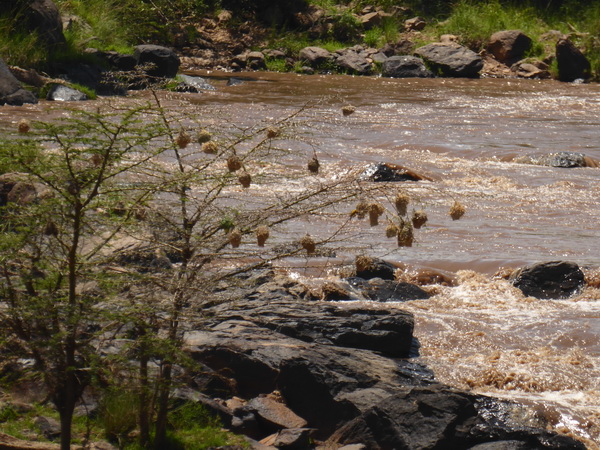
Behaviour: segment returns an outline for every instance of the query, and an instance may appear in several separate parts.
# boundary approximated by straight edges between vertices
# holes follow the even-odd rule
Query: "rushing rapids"
[[[350,261],[354,255],[365,253],[407,265],[405,277],[410,280],[421,267],[456,275],[456,286],[430,285],[431,299],[384,305],[410,310],[415,316],[421,359],[434,371],[439,382],[533,405],[532,411],[550,419],[556,429],[581,438],[591,449],[600,448],[600,254],[598,245],[600,216],[600,169],[592,167],[566,169],[518,162],[523,155],[565,152],[578,152],[594,160],[600,160],[600,86],[526,80],[394,79],[336,76],[301,76],[286,74],[249,74],[241,84],[226,85],[229,74],[204,73],[218,90],[196,94],[165,94],[165,102],[172,107],[199,106],[209,112],[207,126],[223,124],[250,124],[269,118],[275,119],[312,103],[298,122],[298,134],[306,137],[302,145],[315,150],[323,167],[319,176],[330,179],[380,161],[406,166],[434,181],[402,182],[402,188],[411,195],[414,207],[428,211],[428,225],[417,232],[414,247],[400,248],[386,238],[382,227],[357,226],[336,245],[336,258],[297,258],[284,265],[302,279],[333,276],[330,267]],[[584,267],[589,285],[581,292],[568,300],[541,300],[526,296],[495,273],[532,262],[568,259]],[[1,107],[0,122],[16,122],[22,117],[34,119],[42,113],[62,114],[56,104],[43,103],[21,108]],[[456,199],[466,206],[466,216],[453,222],[447,211]],[[327,222],[309,224],[311,233],[327,234]],[[345,116],[340,110],[345,105],[355,106],[355,113]],[[292,234],[306,232],[301,228],[287,230]],[[110,100],[125,104],[129,99]]]

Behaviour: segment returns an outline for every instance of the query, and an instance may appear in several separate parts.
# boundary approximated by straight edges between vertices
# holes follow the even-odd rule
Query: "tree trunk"
[[[155,450],[160,450],[165,447],[168,412],[168,407],[171,384],[172,363],[168,362],[165,362],[163,368],[161,379],[159,381],[158,409],[156,422],[154,446]]]

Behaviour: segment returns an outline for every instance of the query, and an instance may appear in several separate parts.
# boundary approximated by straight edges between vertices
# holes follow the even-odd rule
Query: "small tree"
[[[164,148],[149,144],[157,142],[166,130],[158,124],[147,128],[140,120],[149,108],[143,107],[125,111],[112,111],[108,113],[75,113],[70,119],[54,123],[38,123],[30,130],[27,124],[20,124],[21,137],[2,143],[2,165],[20,173],[4,181],[4,187],[11,188],[10,194],[17,192],[1,209],[0,293],[4,307],[0,311],[1,331],[11,343],[10,347],[16,356],[31,358],[61,416],[61,449],[70,448],[72,419],[74,408],[83,390],[91,381],[91,364],[94,357],[94,335],[103,322],[97,304],[102,298],[83,288],[91,282],[101,283],[103,276],[100,266],[106,257],[106,249],[120,232],[132,223],[136,208],[149,198],[153,192],[147,185],[139,186],[125,182],[127,174],[142,171]]]

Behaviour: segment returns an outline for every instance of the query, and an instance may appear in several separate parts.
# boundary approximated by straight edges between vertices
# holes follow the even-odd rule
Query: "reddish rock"
[[[505,30],[493,34],[490,38],[489,43],[486,50],[493,55],[496,60],[510,66],[523,58],[525,53],[531,46],[532,40],[520,30]]]

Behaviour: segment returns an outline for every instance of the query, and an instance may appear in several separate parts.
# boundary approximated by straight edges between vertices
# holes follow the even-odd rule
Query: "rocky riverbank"
[[[470,449],[585,449],[585,445],[569,437],[548,431],[548,418],[523,405],[454,389],[436,382],[434,373],[412,359],[419,351],[419,344],[413,335],[414,318],[399,306],[383,308],[376,303],[323,301],[327,287],[316,293],[305,286],[268,268],[238,275],[237,281],[222,284],[209,298],[198,298],[190,303],[182,337],[183,350],[193,363],[175,369],[178,387],[173,393],[173,405],[200,404],[217,417],[228,430],[245,436],[252,448],[307,449],[311,448],[384,449],[414,449],[437,448]],[[543,295],[568,295],[585,284],[581,272],[574,264],[550,263],[520,270],[513,275],[515,286],[539,287]],[[352,279],[356,298],[368,298],[374,288],[382,301],[400,301],[401,297],[393,297],[380,285],[384,278],[399,290],[414,292],[404,299],[421,298],[426,303],[428,295],[414,296],[419,286],[394,281],[395,266],[382,260],[362,258]],[[102,352],[113,353],[129,343],[125,336],[116,335],[101,344]],[[40,445],[4,440],[0,435],[0,448],[54,448],[49,444]],[[78,410],[94,416],[98,411],[99,400],[91,393]],[[3,376],[14,378],[18,370],[14,365],[3,369]],[[56,438],[56,427],[49,426],[46,438]],[[29,397],[41,397],[31,385]],[[427,284],[440,278],[428,277]],[[103,442],[99,448],[112,448]],[[14,387],[24,395],[17,382]]]
[[[207,17],[194,24],[193,40],[183,31],[176,33],[171,46],[139,45],[133,54],[101,51],[90,47],[85,50],[87,61],[53,63],[49,69],[50,78],[26,68],[0,66],[0,104],[18,104],[35,102],[37,97],[23,92],[11,73],[30,90],[49,100],[85,100],[90,96],[70,90],[73,84],[85,87],[100,95],[124,95],[127,89],[143,89],[149,86],[195,92],[204,88],[174,78],[178,73],[203,69],[217,69],[231,72],[275,69],[306,74],[323,73],[341,73],[355,75],[378,75],[395,78],[416,77],[511,77],[541,79],[557,78],[567,82],[588,80],[592,76],[590,62],[567,34],[551,30],[540,38],[546,54],[537,58],[527,57],[534,40],[520,30],[502,30],[490,35],[483,51],[475,52],[461,44],[460,35],[441,35],[438,42],[420,45],[428,23],[421,17],[409,17],[412,13],[409,8],[394,7],[388,10],[368,5],[352,18],[365,32],[391,19],[403,25],[395,41],[378,47],[363,42],[333,51],[312,44],[293,52],[288,48],[266,46],[268,29],[264,24],[269,17],[294,24],[295,30],[303,30],[316,40],[340,32],[331,16],[322,8],[306,5],[288,11],[267,8],[241,24],[233,11],[221,10],[216,17]],[[50,49],[66,45],[63,31],[81,22],[77,17],[62,17],[52,0],[37,0],[28,6],[29,10],[24,16],[32,19],[23,24],[45,40],[42,44]]]

